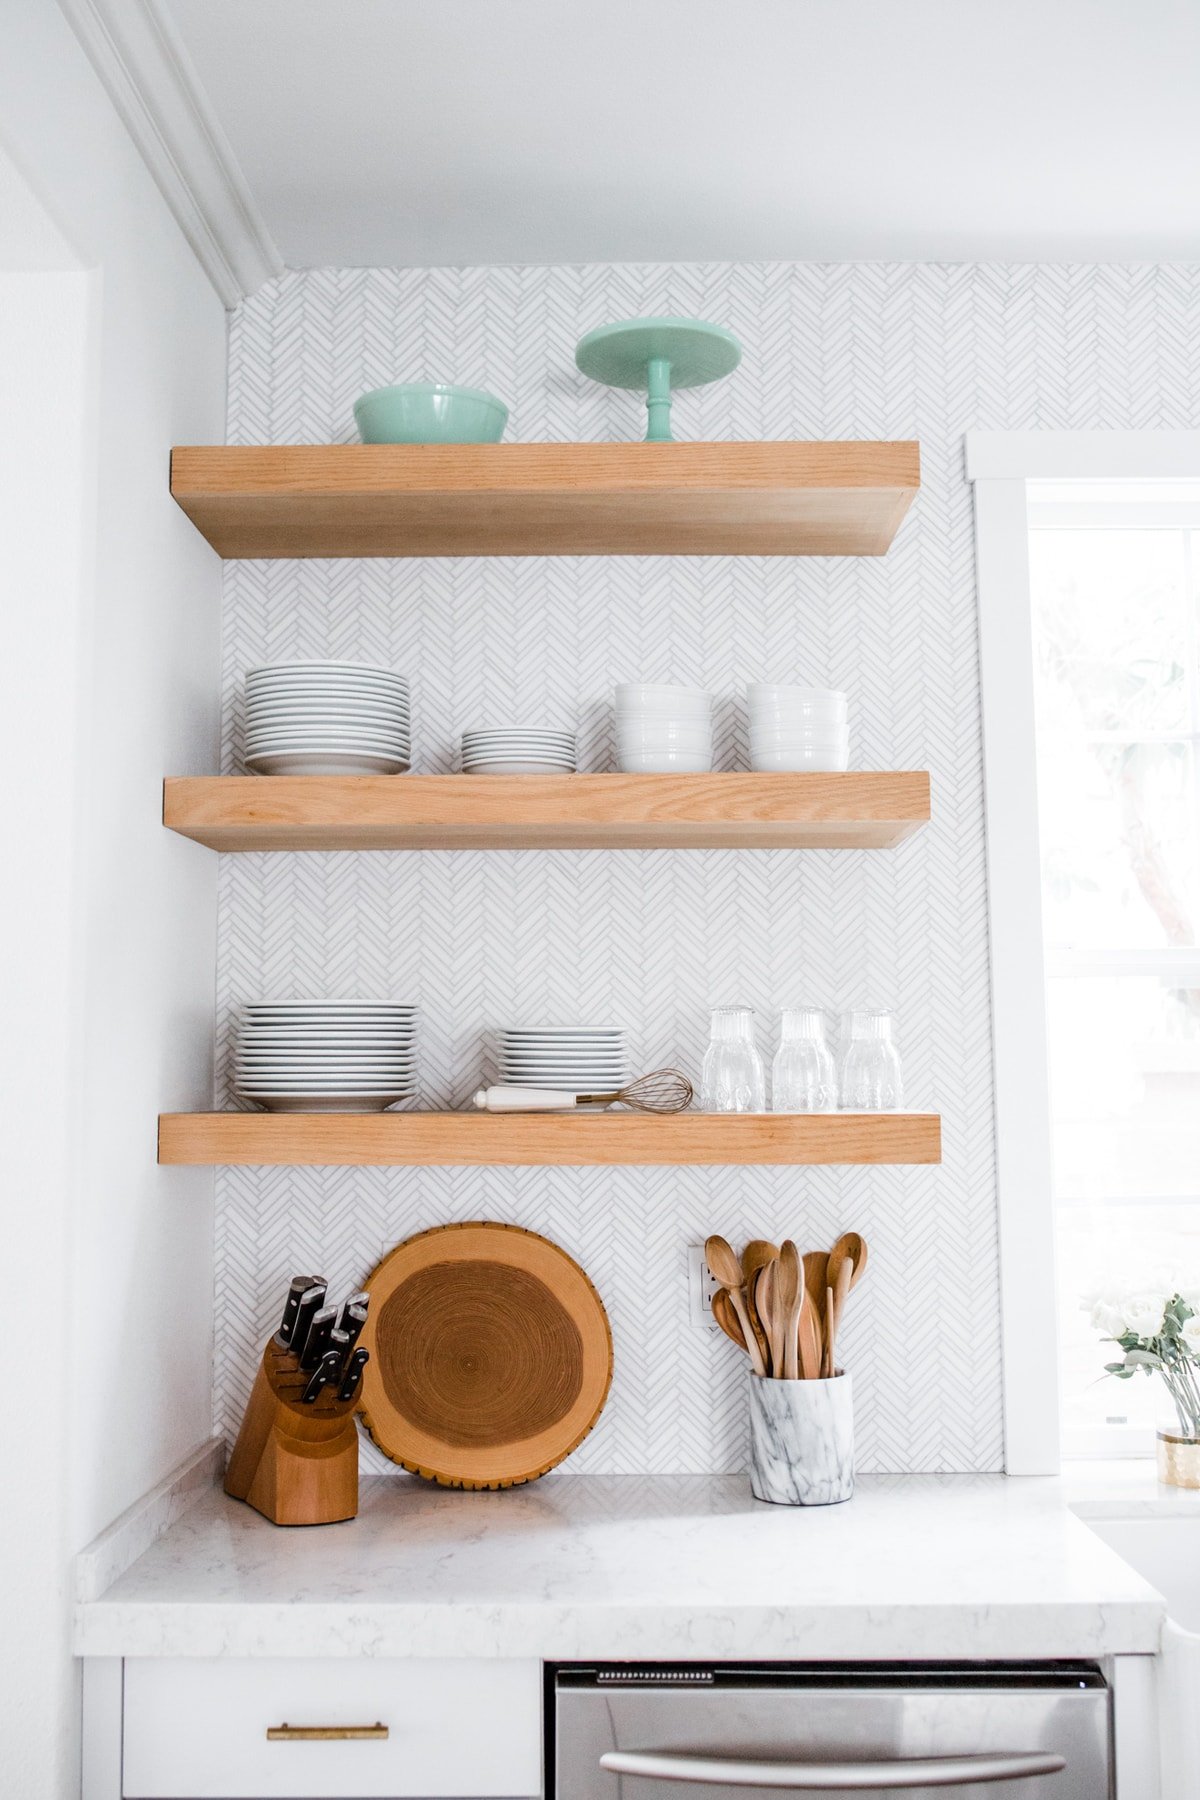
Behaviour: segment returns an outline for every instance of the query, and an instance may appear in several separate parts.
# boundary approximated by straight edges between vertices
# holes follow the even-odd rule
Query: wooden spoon
[[[741,1259],[744,1279],[748,1287],[756,1270],[778,1257],[780,1253],[777,1245],[766,1240],[751,1240],[743,1250]]]
[[[748,1309],[740,1261],[726,1240],[718,1235],[712,1235],[705,1242],[705,1258],[711,1272],[726,1289],[744,1336],[746,1349],[755,1373],[761,1376],[766,1374],[765,1358]]]
[[[833,1310],[827,1325],[828,1335],[835,1338],[839,1331],[846,1296],[861,1278],[867,1262],[867,1244],[859,1233],[849,1232],[839,1237],[829,1254],[826,1276],[827,1286],[833,1289]],[[831,1352],[826,1361],[832,1362]]]
[[[711,1309],[714,1319],[726,1336],[745,1352],[748,1347],[728,1290],[721,1286],[714,1293],[711,1304]]]
[[[755,1274],[753,1286],[754,1308],[765,1332],[769,1355],[768,1374],[775,1378],[781,1378],[784,1359],[784,1345],[782,1333],[782,1313],[779,1300],[777,1281],[780,1264],[777,1258],[761,1266]]]
[[[813,1251],[804,1253],[803,1258],[804,1281],[813,1317],[812,1322],[818,1341],[818,1370],[823,1361],[823,1350],[826,1327],[824,1312],[827,1281],[828,1253]]]
[[[815,1308],[807,1289],[801,1289],[801,1308],[798,1325],[798,1346],[800,1371],[803,1379],[816,1379],[820,1376],[822,1353],[821,1337]]]
[[[793,1240],[784,1240],[775,1269],[775,1294],[778,1311],[783,1355],[781,1372],[784,1379],[798,1379],[798,1326],[805,1289],[800,1255]]]

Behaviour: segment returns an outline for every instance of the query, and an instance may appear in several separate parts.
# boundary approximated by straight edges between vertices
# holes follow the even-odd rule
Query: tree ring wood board
[[[386,1256],[365,1283],[372,1298],[362,1341],[371,1354],[363,1375],[361,1411],[371,1437],[384,1454],[410,1471],[448,1486],[498,1489],[541,1476],[565,1458],[591,1430],[605,1405],[612,1378],[612,1339],[605,1307],[591,1282],[571,1256],[545,1238],[516,1226],[482,1222],[433,1228],[404,1241]]]

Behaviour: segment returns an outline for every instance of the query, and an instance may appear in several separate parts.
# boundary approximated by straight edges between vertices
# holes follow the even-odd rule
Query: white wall
[[[0,671],[0,780],[5,788],[3,1140],[5,1339],[36,1374],[1,1488],[0,1754],[4,1788],[29,1800],[61,1800],[78,1792],[77,1694],[69,1652],[69,1557],[209,1433],[212,1299],[211,1180],[203,1171],[159,1171],[154,1158],[157,1111],[210,1104],[216,861],[161,830],[162,774],[216,768],[220,567],[168,496],[168,454],[173,441],[220,441],[224,416],[225,316],[58,9],[46,0],[9,0],[0,73],[0,246],[0,304],[0,580],[6,628]]]

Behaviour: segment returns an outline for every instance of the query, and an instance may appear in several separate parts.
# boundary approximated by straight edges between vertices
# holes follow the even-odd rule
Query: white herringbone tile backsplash
[[[615,852],[232,856],[222,858],[219,963],[221,1105],[230,1015],[243,999],[349,993],[420,1001],[424,1105],[459,1105],[478,1081],[483,1031],[518,1016],[609,1018],[626,1026],[638,1064],[698,1067],[710,1003],[753,1003],[767,1051],[780,1003],[894,1006],[900,1018],[910,1104],[943,1112],[945,1161],[937,1170],[224,1170],[217,1177],[217,1424],[235,1431],[258,1352],[292,1271],[317,1266],[347,1289],[398,1239],[438,1222],[493,1217],[541,1230],[583,1261],[609,1308],[616,1345],[615,1386],[600,1425],[571,1460],[576,1469],[628,1472],[724,1470],[744,1466],[743,1359],[722,1339],[687,1325],[685,1247],[712,1229],[825,1241],[853,1226],[871,1240],[872,1268],[851,1309],[844,1349],[855,1376],[861,1468],[994,1470],[1002,1459],[991,1059],[972,509],[961,444],[968,428],[1181,428],[1200,426],[1200,271],[1175,267],[752,266],[317,271],[283,276],[240,307],[232,326],[228,437],[235,443],[353,440],[352,399],[392,379],[448,379],[491,389],[511,403],[510,439],[577,440],[641,436],[640,401],[584,382],[572,364],[577,336],[603,321],[650,312],[700,315],[732,327],[746,351],[734,377],[677,399],[676,433],[692,438],[919,438],[923,490],[887,559],[493,559],[228,563],[224,590],[225,768],[237,768],[241,674],[254,663],[326,655],[387,664],[412,677],[417,769],[450,769],[457,731],[488,719],[580,723],[582,768],[607,767],[611,685],[634,677],[700,683],[720,694],[719,766],[736,767],[745,752],[740,686],[764,676],[850,690],[855,767],[931,769],[935,821],[898,852]]]

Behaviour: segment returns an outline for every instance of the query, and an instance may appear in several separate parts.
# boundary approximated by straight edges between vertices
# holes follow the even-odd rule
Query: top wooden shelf
[[[177,447],[171,456],[172,495],[219,554],[226,558],[601,554],[884,555],[919,486],[919,446],[914,442],[769,442],[697,443],[543,443],[448,446],[337,445]]]

